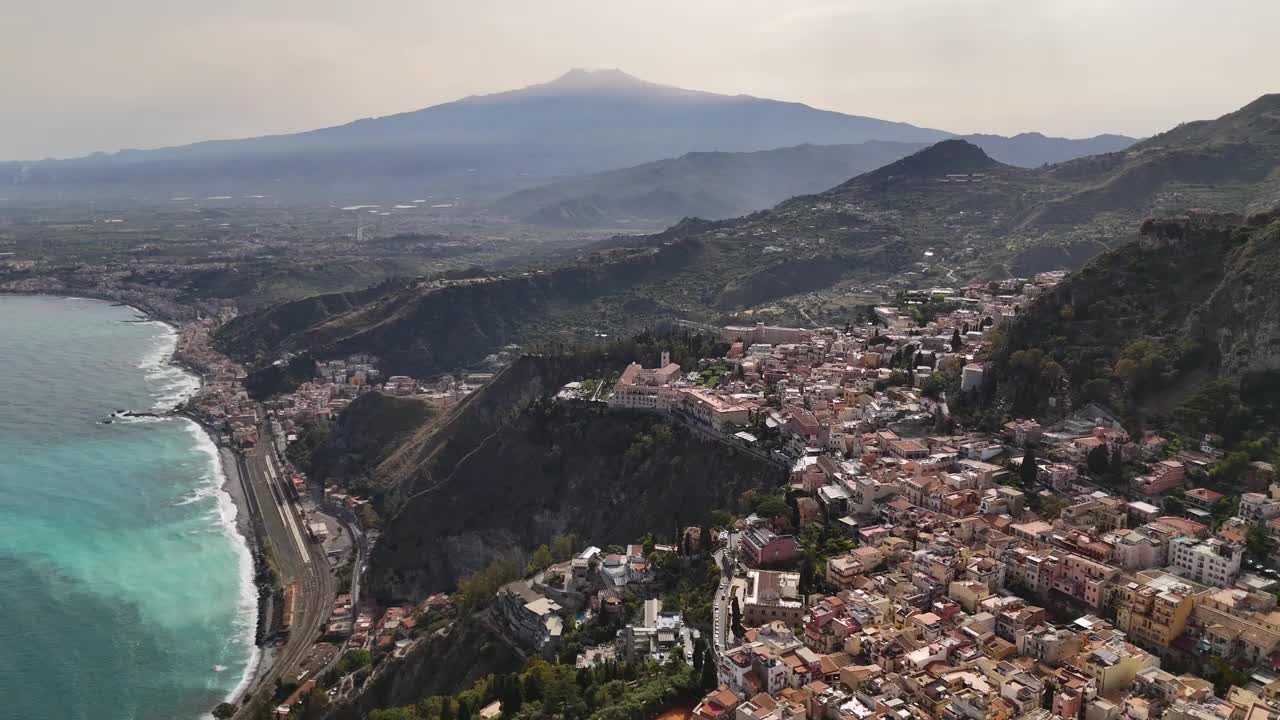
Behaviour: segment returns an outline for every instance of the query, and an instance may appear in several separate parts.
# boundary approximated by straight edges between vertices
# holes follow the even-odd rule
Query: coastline
[[[265,565],[261,545],[253,520],[253,510],[248,501],[238,463],[239,453],[223,443],[221,432],[196,413],[189,411],[185,404],[206,382],[200,370],[176,357],[178,335],[182,329],[172,321],[158,318],[136,306],[121,302],[113,302],[116,306],[126,307],[138,314],[140,322],[154,322],[167,328],[175,337],[174,347],[165,352],[160,362],[195,380],[196,386],[171,408],[155,408],[170,416],[186,419],[213,449],[212,458],[219,480],[217,489],[220,512],[224,524],[236,538],[242,552],[239,571],[243,594],[251,594],[254,611],[253,629],[249,644],[250,652],[241,678],[223,701],[237,705],[269,666],[269,659],[262,642],[266,617],[265,601],[270,599],[269,591],[264,591],[261,579]]]
[[[144,374],[157,370],[176,370],[195,384],[180,395],[160,397],[150,411],[162,417],[179,417],[189,422],[195,434],[206,446],[193,449],[210,453],[215,475],[215,492],[223,528],[236,537],[232,541],[241,557],[239,570],[242,595],[252,594],[255,608],[252,635],[249,639],[248,655],[242,676],[223,701],[239,704],[270,666],[270,653],[263,643],[266,603],[270,601],[270,590],[263,587],[267,569],[254,519],[254,510],[247,499],[235,451],[223,443],[220,431],[186,407],[188,400],[204,386],[205,378],[200,370],[176,357],[181,320],[156,313],[117,299],[86,294],[2,292],[8,296],[45,297],[98,302],[129,309],[137,315],[136,319],[121,322],[146,322],[162,325],[174,338],[174,344],[156,357],[144,357],[138,368]]]

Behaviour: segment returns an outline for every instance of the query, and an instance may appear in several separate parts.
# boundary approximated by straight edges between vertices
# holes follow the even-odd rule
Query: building
[[[744,426],[750,422],[750,407],[730,400],[705,390],[685,388],[678,392],[678,405],[672,406],[688,419],[711,429],[722,430],[729,426]]]
[[[1197,508],[1201,510],[1212,512],[1217,502],[1225,496],[1215,491],[1205,488],[1195,488],[1184,493],[1184,501],[1186,505]]]
[[[980,364],[968,364],[963,367],[961,378],[961,391],[974,391],[978,390],[983,386],[984,378],[984,367]]]
[[[686,627],[681,612],[664,611],[661,599],[650,599],[643,602],[642,623],[627,625],[618,635],[624,656],[629,663],[648,658],[660,664],[664,663],[671,657],[692,658],[694,633]]]
[[[1280,515],[1280,500],[1275,500],[1264,494],[1253,492],[1247,492],[1240,495],[1237,516],[1250,522],[1264,522]]]
[[[727,326],[722,329],[721,334],[722,339],[732,342],[740,340],[748,344],[765,344],[769,345],[806,343],[813,338],[814,331],[806,329],[777,326],[767,326],[761,323],[753,326]]]
[[[1240,545],[1215,538],[1199,541],[1189,537],[1178,537],[1171,542],[1169,556],[1170,568],[1173,572],[1203,585],[1215,587],[1226,587],[1232,585],[1239,573],[1243,556],[1243,549]]]
[[[885,555],[880,549],[872,547],[860,547],[846,554],[830,558],[827,562],[826,571],[826,579],[828,583],[837,588],[845,590],[853,589],[857,578],[880,567],[885,559]]]
[[[778,535],[767,528],[750,528],[742,534],[740,545],[746,564],[755,567],[776,566],[792,562],[799,557],[801,550],[798,542],[794,537]]]
[[[1056,568],[1052,584],[1053,589],[1058,590],[1082,602],[1095,610],[1101,607],[1104,599],[1104,591],[1110,581],[1120,573],[1119,569],[1073,553],[1069,553],[1062,556]]]
[[[1164,460],[1155,463],[1150,474],[1134,478],[1131,485],[1135,491],[1148,496],[1160,494],[1173,490],[1182,484],[1186,476],[1185,466],[1179,462],[1171,460]]]
[[[563,620],[558,614],[562,609],[559,604],[533,590],[528,581],[517,581],[504,586],[497,594],[497,607],[501,616],[514,635],[524,644],[540,651],[552,650],[559,643],[563,630]]]
[[[1134,581],[1117,583],[1114,593],[1116,616],[1116,628],[1126,633],[1134,643],[1153,652],[1163,654],[1169,651],[1173,644],[1185,631],[1197,602],[1208,590],[1181,578],[1157,571],[1152,573],[1141,573]]]
[[[739,696],[727,687],[722,687],[708,695],[696,706],[693,716],[699,720],[731,720],[735,717],[734,712],[740,703]]]
[[[799,589],[799,573],[758,570],[750,570],[747,574],[747,585],[742,610],[743,621],[746,626],[757,626],[780,620],[790,626],[799,625],[803,617],[804,607]]]
[[[1114,640],[1106,644],[1078,657],[1074,662],[1079,668],[1096,681],[1099,693],[1108,694],[1129,686],[1140,671],[1150,667],[1159,667],[1159,660],[1152,655],[1125,642]]]
[[[1083,648],[1085,639],[1083,635],[1064,628],[1042,627],[1036,631],[1017,634],[1016,640],[1018,654],[1036,659],[1051,667],[1057,667],[1071,657],[1079,653]]]
[[[654,410],[664,411],[669,408],[676,394],[668,385],[679,377],[681,369],[678,364],[667,363],[662,367],[654,369],[643,368],[639,363],[631,363],[624,371],[615,384],[607,404],[612,408]]]

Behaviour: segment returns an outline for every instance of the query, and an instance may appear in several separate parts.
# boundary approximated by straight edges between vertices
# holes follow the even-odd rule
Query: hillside
[[[892,278],[942,284],[1079,267],[1098,253],[1132,240],[1141,218],[1199,207],[1239,213],[1264,203],[1280,204],[1280,116],[1271,95],[1222,119],[1155,137],[1127,151],[1034,170],[998,163],[971,142],[949,139],[821,193],[787,200],[772,209],[729,221],[684,221],[657,235],[616,237],[582,258],[553,270],[450,283],[425,283],[394,289],[344,310],[341,297],[322,303],[335,311],[307,320],[311,307],[290,305],[244,316],[228,327],[222,337],[226,348],[248,360],[274,360],[262,352],[312,352],[320,356],[362,350],[385,357],[395,371],[427,376],[474,363],[503,345],[549,339],[588,340],[600,332],[616,334],[674,316],[716,323],[765,309],[759,317],[806,323],[840,321],[840,295]]]
[[[313,474],[376,494],[386,523],[369,565],[369,589],[383,599],[417,599],[432,591],[451,588],[458,577],[477,571],[500,556],[522,561],[531,549],[559,534],[574,534],[597,544],[627,542],[650,530],[704,522],[712,510],[730,507],[744,490],[779,485],[786,475],[780,467],[691,433],[655,415],[563,406],[545,399],[567,380],[604,367],[622,368],[621,359],[581,355],[523,358],[439,423],[430,423],[384,448],[365,447],[364,456],[386,458],[353,475],[334,474],[323,448],[316,453]],[[331,444],[349,443],[348,429],[339,422]]]
[[[1060,365],[1067,383],[1064,397],[1072,403],[1099,402],[1113,406],[1135,425],[1171,426],[1184,433],[1222,432],[1233,443],[1275,420],[1280,403],[1280,296],[1270,290],[1270,280],[1280,268],[1280,210],[1248,217],[1204,213],[1143,223],[1141,239],[1104,254],[1034,303],[1009,329],[1006,345],[994,357],[1004,394],[1015,413],[1045,413],[1053,387],[1041,381],[1051,362]]]
[[[491,206],[494,212],[546,225],[587,226],[615,223],[672,223],[684,217],[715,219],[734,217],[763,209],[792,196],[818,192],[856,175],[900,158],[923,147],[916,143],[873,142],[852,145],[825,146],[807,145],[746,153],[698,152],[628,168],[569,179],[510,195]]]
[[[812,146],[806,145],[750,153],[700,152],[629,168],[568,179],[513,194],[492,205],[491,211],[539,225],[578,227],[669,224],[687,216],[718,220],[766,209],[790,197],[820,192],[852,177],[900,159],[925,147],[922,143],[872,141],[855,145]],[[1009,138],[991,135],[974,135],[965,137],[1000,162],[1023,167],[1035,167],[1094,154],[1122,150],[1134,141],[1130,138],[1111,135],[1079,140],[1051,138],[1033,132]]]

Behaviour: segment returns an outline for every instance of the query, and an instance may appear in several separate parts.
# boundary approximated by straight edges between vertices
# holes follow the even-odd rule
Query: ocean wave
[[[197,488],[190,494],[174,503],[175,506],[182,506],[189,505],[212,498],[216,498],[220,490],[212,486],[203,486]],[[222,520],[221,513],[217,513],[220,523]]]
[[[143,416],[134,416],[114,415],[110,418],[113,424],[149,424],[165,422],[166,418],[161,417]]]
[[[199,377],[172,363],[172,357],[177,346],[178,334],[174,327],[164,322],[152,321],[164,330],[163,334],[156,337],[154,346],[143,356],[137,367],[145,372],[146,379],[153,388],[156,399],[153,405],[153,410],[162,411],[172,410],[189,398],[199,389],[201,382]]]
[[[247,539],[237,530],[236,519],[238,510],[231,496],[224,488],[227,479],[217,445],[201,426],[193,421],[186,420],[186,428],[196,442],[196,449],[207,456],[212,470],[206,477],[208,484],[203,489],[217,499],[217,512],[220,529],[231,539],[236,550],[240,589],[236,622],[236,631],[227,642],[238,648],[248,648],[249,654],[241,679],[227,696],[227,701],[236,701],[248,687],[256,673],[260,658],[260,650],[255,643],[258,617],[258,588],[254,581],[255,570]]]

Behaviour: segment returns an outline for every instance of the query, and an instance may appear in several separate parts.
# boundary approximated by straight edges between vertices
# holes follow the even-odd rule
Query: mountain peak
[[[543,87],[576,90],[649,86],[651,84],[619,69],[613,68],[592,69],[588,68],[574,68],[552,81],[547,83]]]
[[[1242,108],[1239,113],[1271,113],[1280,111],[1280,93],[1270,93],[1261,96]]]
[[[949,139],[937,143],[903,159],[879,169],[869,174],[877,179],[886,179],[890,177],[918,177],[977,172],[996,167],[999,163],[991,158],[977,145],[961,139]]]

